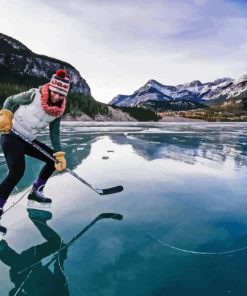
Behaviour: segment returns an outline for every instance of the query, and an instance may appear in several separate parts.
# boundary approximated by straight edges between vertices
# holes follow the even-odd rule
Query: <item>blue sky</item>
[[[217,0],[161,0],[157,1],[135,0],[116,1],[110,0],[82,0],[62,1],[0,0],[0,32],[11,36],[19,40],[35,52],[57,58],[68,62],[78,69],[90,86],[95,99],[104,102],[108,102],[115,96],[119,94],[130,94],[150,79],[155,79],[161,83],[175,85],[195,80],[206,82],[222,77],[228,77],[237,78],[247,73],[247,3],[243,1]]]

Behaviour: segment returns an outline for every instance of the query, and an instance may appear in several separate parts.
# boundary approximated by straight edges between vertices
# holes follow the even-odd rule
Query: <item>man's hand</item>
[[[0,132],[5,133],[9,133],[12,127],[12,125],[13,113],[10,111],[6,109],[2,109],[1,111],[0,109]]]
[[[54,153],[53,155],[55,158],[59,163],[55,163],[55,167],[57,171],[61,171],[60,172],[65,170],[66,168],[66,161],[65,156],[64,158],[65,153],[61,151]]]

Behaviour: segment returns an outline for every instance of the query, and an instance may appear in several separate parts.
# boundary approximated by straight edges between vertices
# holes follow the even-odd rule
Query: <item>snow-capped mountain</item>
[[[171,102],[176,101],[187,101],[201,103],[208,105],[215,103],[223,103],[230,98],[236,97],[243,98],[246,96],[247,90],[247,75],[245,75],[236,80],[227,77],[218,79],[212,82],[202,83],[198,79],[189,83],[181,84],[176,86],[164,85],[154,80],[149,80],[146,84],[131,95],[119,95],[109,102],[110,105],[115,105],[121,107],[142,106],[147,105],[147,102],[162,101],[167,101]]]
[[[33,52],[20,42],[4,34],[0,33],[0,81],[8,83],[18,83],[30,85],[30,82],[39,85],[48,82],[58,68],[65,68],[71,80],[71,93],[80,93],[91,96],[91,92],[89,87],[85,80],[80,75],[79,71],[69,64],[60,60],[42,55],[39,55]]]

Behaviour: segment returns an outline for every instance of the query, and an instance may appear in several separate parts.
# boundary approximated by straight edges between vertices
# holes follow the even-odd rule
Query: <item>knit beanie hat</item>
[[[62,95],[67,96],[69,89],[70,85],[70,81],[66,74],[66,72],[62,69],[58,69],[54,75],[52,77],[49,84],[49,90],[53,91]]]

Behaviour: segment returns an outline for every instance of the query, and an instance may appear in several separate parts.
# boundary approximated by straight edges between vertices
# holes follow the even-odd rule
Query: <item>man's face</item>
[[[50,98],[52,103],[56,103],[59,102],[59,101],[64,99],[65,97],[64,95],[57,93],[53,91],[50,91]]]

